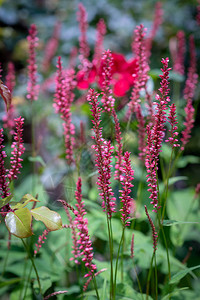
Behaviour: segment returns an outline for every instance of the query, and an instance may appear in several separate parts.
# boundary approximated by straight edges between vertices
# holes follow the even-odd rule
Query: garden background
[[[57,200],[64,200],[75,208],[75,191],[78,191],[77,182],[79,175],[82,179],[82,193],[87,213],[89,236],[92,243],[92,251],[97,269],[96,286],[90,282],[85,292],[83,290],[87,280],[84,276],[87,272],[84,267],[84,262],[76,265],[72,259],[73,235],[70,228],[53,228],[41,248],[38,238],[45,230],[44,222],[33,222],[34,235],[21,240],[16,231],[10,240],[9,225],[5,226],[5,215],[1,217],[0,246],[0,299],[45,299],[52,293],[52,299],[96,299],[98,290],[99,299],[146,299],[148,293],[148,299],[200,299],[199,277],[200,253],[199,209],[200,155],[200,115],[199,110],[200,88],[199,80],[195,87],[192,103],[195,110],[191,137],[177,161],[169,179],[167,174],[172,149],[165,142],[162,148],[157,176],[161,200],[166,194],[166,210],[164,227],[160,222],[150,203],[144,164],[139,160],[137,121],[136,115],[127,116],[127,104],[131,96],[132,86],[121,96],[114,93],[116,114],[120,124],[124,151],[129,151],[134,177],[131,193],[135,205],[131,212],[130,226],[126,227],[123,245],[119,246],[123,224],[119,210],[113,218],[113,235],[112,240],[113,266],[119,258],[116,284],[112,279],[110,263],[110,240],[106,224],[106,214],[101,207],[101,202],[97,185],[98,177],[94,153],[91,147],[94,142],[91,137],[92,119],[91,107],[86,98],[90,87],[94,87],[100,93],[102,86],[91,80],[86,89],[81,88],[81,82],[75,89],[70,109],[70,119],[75,127],[74,163],[70,164],[66,157],[66,146],[63,134],[63,119],[55,111],[56,75],[58,71],[58,56],[60,56],[64,70],[74,65],[76,74],[80,68],[80,46],[79,41],[81,34],[77,15],[80,1],[58,0],[17,1],[0,0],[0,48],[1,80],[5,85],[9,62],[13,62],[15,70],[15,85],[12,96],[12,106],[16,117],[22,116],[24,120],[23,140],[25,148],[21,172],[10,186],[14,201],[18,202],[23,196],[28,194],[27,202],[31,209],[33,202],[40,206],[45,206],[61,215],[63,225],[70,225],[70,217],[66,215],[67,208]],[[159,1],[162,19],[153,38],[151,49],[149,77],[147,86],[153,100],[160,86],[161,62],[162,58],[169,57],[170,76],[169,83],[171,101],[177,104],[179,135],[184,129],[185,107],[184,88],[191,60],[190,36],[194,37],[196,61],[196,73],[200,75],[200,4],[196,1],[171,1]],[[157,16],[155,14],[156,1],[110,0],[90,0],[81,2],[85,7],[88,22],[87,39],[90,50],[88,60],[93,61],[97,36],[97,25],[100,19],[105,20],[106,30],[103,43],[103,49],[123,55],[127,62],[135,56],[132,48],[133,34],[136,27],[142,23],[147,30],[147,37],[151,32]],[[29,45],[27,38],[31,24],[35,24],[37,28],[38,44],[36,48],[37,80],[39,87],[38,101],[27,99]],[[7,155],[5,166],[9,168],[12,136],[5,124],[6,106],[2,98],[0,105],[0,118],[1,126],[4,130],[4,144]],[[172,70],[176,63],[177,35],[182,30],[185,34],[184,75]],[[108,112],[101,115],[104,139],[111,141],[115,148],[117,143],[114,137],[115,123]],[[153,243],[151,236],[152,225],[145,213],[145,204],[158,233],[164,228],[163,235],[155,247],[155,231]],[[115,181],[112,175],[111,182],[112,188],[118,207],[120,200],[120,182]],[[31,258],[34,259],[40,280],[35,273]],[[143,115],[148,118],[148,113],[142,105]],[[130,246],[134,233],[134,251]],[[168,255],[172,269],[169,272]],[[154,260],[157,246],[157,261]],[[145,96],[141,93],[142,104]],[[167,255],[165,241],[169,250]],[[68,291],[63,294],[59,291]]]

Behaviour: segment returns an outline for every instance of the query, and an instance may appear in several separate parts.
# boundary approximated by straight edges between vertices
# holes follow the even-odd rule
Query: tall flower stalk
[[[110,254],[111,270],[110,277],[111,275],[111,285],[110,294],[111,300],[114,294],[113,277],[113,250],[112,227],[111,220],[112,214],[116,212],[115,208],[116,204],[115,203],[116,199],[110,185],[111,173],[111,161],[113,149],[111,145],[110,141],[106,141],[102,136],[102,129],[100,126],[101,121],[100,118],[102,109],[99,107],[98,94],[91,89],[90,90],[87,98],[92,108],[91,109],[93,120],[92,119],[94,136],[92,137],[95,141],[95,143],[92,147],[95,151],[96,158],[95,162],[98,169],[98,175],[99,173],[97,184],[99,187],[100,192],[99,194],[102,199],[102,207],[106,213],[109,239]]]

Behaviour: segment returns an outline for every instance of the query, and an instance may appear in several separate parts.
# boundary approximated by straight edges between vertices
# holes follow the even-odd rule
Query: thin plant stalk
[[[122,233],[118,249],[116,262],[115,271],[114,284],[114,288],[116,291],[116,284],[117,276],[118,264],[120,252],[121,247],[123,244],[125,230],[125,226],[124,228],[123,226]]]
[[[97,299],[100,300],[100,299],[97,286],[95,275],[93,273],[92,277],[95,290],[96,291]]]
[[[113,250],[112,233],[112,229],[111,218],[110,221],[107,214],[107,222],[108,230],[109,240],[110,256],[110,267],[111,265],[110,272],[110,276],[111,280],[110,287],[110,296],[112,300],[113,298],[114,293],[113,278]]]
[[[30,259],[35,272],[38,283],[39,288],[41,296],[42,294],[42,292],[41,285],[37,269],[33,258],[32,255],[31,255],[29,250],[26,244],[23,239],[21,239],[27,253]]]

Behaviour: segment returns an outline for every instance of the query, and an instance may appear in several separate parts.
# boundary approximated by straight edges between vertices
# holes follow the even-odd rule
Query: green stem
[[[113,296],[114,296],[113,283],[113,250],[112,233],[112,229],[111,218],[110,220],[107,213],[107,223],[109,239],[110,258],[110,267],[111,265],[110,274],[110,299],[114,299]]]
[[[169,181],[171,168],[173,153],[173,148],[172,150],[170,159],[169,166],[166,180],[166,184],[165,197],[163,206],[162,215],[162,221],[160,222],[163,222],[165,214],[166,204],[168,195]]]
[[[157,271],[157,267],[156,256],[156,252],[154,257],[155,269],[155,299],[157,300],[158,298],[158,284]]]
[[[138,277],[137,272],[135,266],[135,264],[133,267],[135,274],[138,286],[140,293],[142,297],[142,300],[144,300],[143,294],[141,286],[140,281]]]
[[[154,251],[151,259],[151,261],[150,268],[148,274],[147,280],[146,295],[146,300],[148,300],[149,292],[150,281],[152,270],[153,262],[155,254],[155,253]]]
[[[26,298],[26,295],[28,287],[29,284],[32,271],[32,266],[33,268],[32,264],[31,266],[28,277],[27,282],[24,293],[23,300],[27,299]],[[21,295],[20,298],[21,300]]]
[[[95,275],[93,273],[92,277],[95,290],[96,291],[97,299],[100,300],[100,299],[97,286]]]
[[[120,252],[121,246],[123,242],[124,238],[125,227],[123,227],[122,233],[118,249],[116,263],[115,271],[114,284],[114,290],[116,290],[116,286],[117,274],[118,264]]]
[[[30,259],[35,272],[38,283],[39,288],[40,292],[41,296],[42,294],[42,292],[41,285],[39,277],[35,263],[33,258],[26,244],[23,239],[21,239],[27,253]]]

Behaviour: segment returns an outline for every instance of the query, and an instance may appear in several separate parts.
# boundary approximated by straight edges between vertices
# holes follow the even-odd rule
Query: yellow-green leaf
[[[31,210],[31,213],[35,219],[35,220],[40,221],[41,221],[44,223],[48,230],[53,231],[60,229],[62,227],[62,223],[61,216],[56,212],[51,210],[44,206],[42,206]]]
[[[13,196],[14,195],[9,195],[8,197],[0,199],[0,208],[4,206],[9,203]]]
[[[25,207],[29,202],[40,202],[39,200],[35,198],[30,194],[25,194],[19,202],[11,202],[11,205],[12,209],[17,209]]]
[[[20,238],[26,238],[32,235],[33,233],[31,229],[31,226],[32,216],[28,208],[21,208],[17,210],[16,211],[7,213],[6,217],[5,218],[5,223],[10,233]]]

